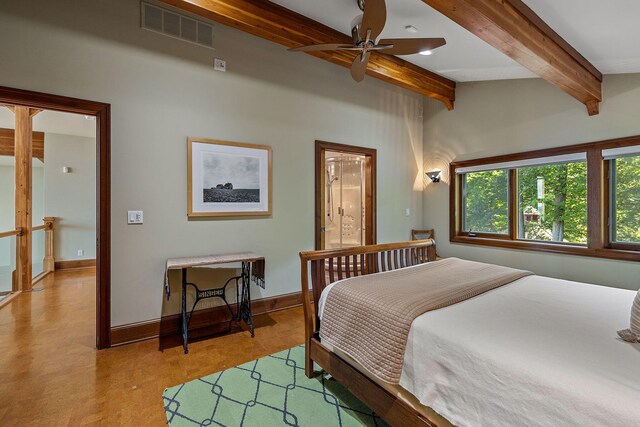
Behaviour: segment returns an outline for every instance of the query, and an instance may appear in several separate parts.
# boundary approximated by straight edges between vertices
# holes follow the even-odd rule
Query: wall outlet
[[[226,72],[226,61],[218,58],[214,58],[214,70],[224,72]]]
[[[84,256],[84,250],[82,249],[78,249],[77,252],[77,256]]]
[[[409,217],[411,213],[410,210],[410,208],[406,208],[405,211],[405,216]]]
[[[128,224],[142,224],[143,222],[143,211],[128,211]]]

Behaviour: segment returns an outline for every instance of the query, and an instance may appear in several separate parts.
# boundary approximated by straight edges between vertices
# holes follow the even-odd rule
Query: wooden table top
[[[261,260],[265,260],[263,256],[250,252],[240,252],[238,253],[231,253],[211,255],[176,258],[171,258],[167,259],[166,266],[167,269],[179,269],[198,266],[221,264],[240,262],[252,262]]]

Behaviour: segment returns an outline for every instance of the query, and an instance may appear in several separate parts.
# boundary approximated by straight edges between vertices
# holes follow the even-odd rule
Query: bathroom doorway
[[[316,141],[315,154],[315,249],[336,249],[373,244],[376,244],[376,149],[320,141]]]

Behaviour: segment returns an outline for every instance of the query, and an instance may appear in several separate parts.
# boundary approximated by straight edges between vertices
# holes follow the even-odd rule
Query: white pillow
[[[634,301],[631,312],[630,328],[624,330],[618,331],[619,336],[624,340],[629,342],[633,342],[640,341],[640,288]]]

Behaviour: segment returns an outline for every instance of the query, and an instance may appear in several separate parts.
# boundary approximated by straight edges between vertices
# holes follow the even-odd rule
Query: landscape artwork
[[[212,153],[203,153],[203,203],[260,203],[260,182],[259,178],[260,164],[258,157]]]
[[[188,201],[189,205],[188,216],[230,216],[271,215],[271,147],[267,146],[212,140],[188,138]]]

